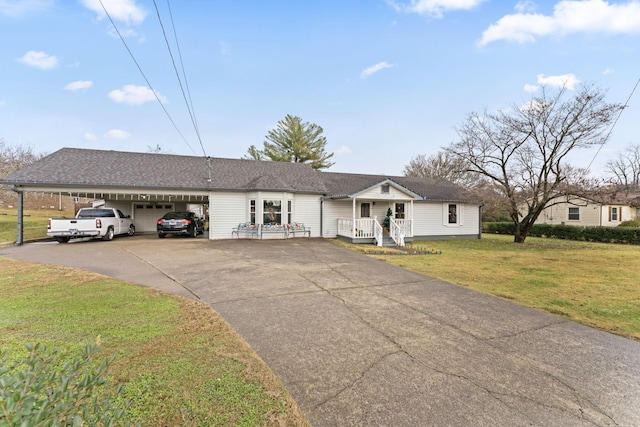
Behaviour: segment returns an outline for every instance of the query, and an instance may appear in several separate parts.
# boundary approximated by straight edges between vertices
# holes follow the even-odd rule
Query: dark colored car
[[[161,218],[157,220],[157,232],[159,238],[164,238],[168,234],[179,234],[194,237],[204,232],[204,220],[192,212],[168,212]]]

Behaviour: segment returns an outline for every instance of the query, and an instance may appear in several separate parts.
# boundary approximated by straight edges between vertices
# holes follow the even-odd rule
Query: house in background
[[[17,193],[32,192],[67,195],[102,200],[107,206],[119,209],[133,218],[138,232],[155,232],[157,219],[170,211],[191,210],[205,215],[209,223],[209,239],[228,239],[232,237],[232,230],[241,223],[285,225],[302,222],[311,229],[311,237],[341,238],[358,243],[380,243],[383,234],[381,226],[387,213],[391,209],[389,237],[396,245],[414,239],[481,238],[480,205],[460,186],[425,178],[323,172],[314,170],[309,164],[96,150],[63,148],[20,170],[6,176],[0,182],[12,186]],[[283,235],[269,234],[272,239]]]
[[[640,193],[618,193],[614,195],[601,195],[589,197],[569,196],[564,196],[554,199],[551,205],[544,209],[537,221],[537,223],[587,226],[605,226],[614,227],[625,221],[634,220],[640,217]]]

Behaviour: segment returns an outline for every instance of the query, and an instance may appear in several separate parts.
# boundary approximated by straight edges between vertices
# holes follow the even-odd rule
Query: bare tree
[[[10,173],[30,164],[41,158],[43,155],[34,153],[32,148],[28,146],[18,145],[13,146],[5,143],[4,139],[0,139],[0,177],[4,177]]]
[[[515,106],[509,111],[482,114],[472,113],[456,129],[460,140],[453,143],[446,150],[469,164],[469,171],[481,175],[496,185],[509,201],[509,215],[515,226],[514,242],[523,243],[541,212],[558,197],[573,192],[587,183],[586,171],[570,167],[567,161],[568,154],[579,149],[605,143],[607,138],[606,130],[608,126],[623,107],[619,104],[606,103],[603,91],[590,85],[582,88],[571,96],[565,88],[551,96],[544,87],[541,96],[533,98],[523,106]]]
[[[440,151],[435,154],[428,157],[424,154],[414,156],[404,168],[403,173],[406,176],[434,178],[433,179],[451,182],[462,186],[466,188],[472,188],[477,181],[477,175],[470,173],[467,163],[461,158],[446,151]]]
[[[626,191],[636,191],[640,190],[640,144],[632,144],[619,153],[617,157],[606,162],[605,171],[611,180],[616,186],[621,188]]]

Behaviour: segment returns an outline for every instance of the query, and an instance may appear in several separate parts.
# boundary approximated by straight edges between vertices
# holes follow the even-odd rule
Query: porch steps
[[[383,236],[383,240],[382,245],[384,247],[393,247],[397,246],[394,240],[389,236]]]

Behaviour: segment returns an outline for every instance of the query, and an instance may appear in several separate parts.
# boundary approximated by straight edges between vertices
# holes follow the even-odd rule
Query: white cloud
[[[602,74],[605,75],[613,74],[615,71],[616,70],[609,68],[605,68],[607,69],[603,70]]]
[[[145,86],[126,85],[121,89],[117,89],[109,92],[108,97],[118,103],[124,103],[132,105],[140,105],[157,99],[152,90]],[[163,104],[166,102],[166,98],[157,93],[158,97]]]
[[[352,150],[349,147],[342,145],[344,146],[339,147],[335,152],[338,155],[352,154]]]
[[[130,137],[131,135],[130,133],[123,130],[117,129],[113,129],[108,131],[104,134],[105,138],[110,139],[120,140],[124,140]]]
[[[539,88],[539,86],[531,84],[525,84],[523,88],[524,90],[525,91],[531,93],[536,92]]]
[[[38,12],[47,10],[54,4],[54,0],[0,0],[0,14],[13,18],[17,18],[34,12]]]
[[[534,12],[537,10],[537,6],[534,1],[528,0],[523,0],[518,2],[514,8],[519,13],[529,13]]]
[[[86,141],[95,141],[99,138],[96,135],[88,132],[87,132],[83,135],[83,139]]]
[[[87,89],[93,86],[93,82],[91,81],[86,81],[78,80],[80,81],[75,81],[70,83],[66,85],[64,89],[74,91],[78,90]]]
[[[384,69],[394,67],[394,65],[390,64],[387,62],[380,62],[366,69],[361,72],[360,77],[362,79],[364,79]]]
[[[504,40],[522,43],[533,42],[540,37],[552,35],[565,35],[575,33],[635,34],[640,32],[640,0],[630,0],[626,3],[612,4],[604,0],[561,0],[554,7],[553,14],[549,16],[537,13],[527,13],[521,12],[509,15],[503,17],[484,31],[478,44],[482,46],[495,41]]]
[[[582,82],[572,73],[567,74],[554,76],[546,76],[543,74],[539,74],[537,77],[537,82],[542,85],[558,87],[562,88],[563,87],[570,90],[575,90],[576,85]]]
[[[58,61],[57,57],[53,56],[41,51],[29,51],[23,56],[17,59],[17,61],[28,66],[42,69],[46,70],[54,68],[58,66]]]
[[[142,23],[146,16],[147,12],[140,6],[136,4],[136,0],[102,0],[103,7],[101,4],[100,0],[81,0],[85,7],[93,11],[98,15],[98,19],[106,19],[105,8],[113,20],[122,22],[128,25],[138,24]]]
[[[387,3],[397,10],[440,18],[444,12],[459,10],[469,10],[474,8],[485,0],[410,0],[410,4],[400,4],[393,0],[387,0]]]

